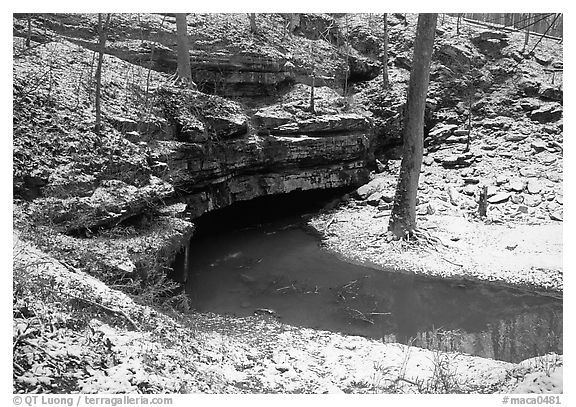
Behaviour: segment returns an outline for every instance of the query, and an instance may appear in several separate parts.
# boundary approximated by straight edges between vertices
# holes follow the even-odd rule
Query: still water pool
[[[464,353],[514,362],[549,352],[562,353],[562,304],[561,300],[475,283],[459,284],[373,269],[345,262],[323,248],[318,237],[309,231],[300,217],[292,216],[263,224],[202,235],[191,240],[190,264],[187,289],[196,310],[240,316],[271,312],[274,317],[287,324],[363,336],[389,342],[411,343],[416,346]]]

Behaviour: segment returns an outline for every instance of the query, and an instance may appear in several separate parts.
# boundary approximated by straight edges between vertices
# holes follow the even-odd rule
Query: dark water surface
[[[191,243],[191,261],[187,290],[197,310],[240,316],[252,315],[260,309],[272,309],[280,321],[288,324],[380,339],[386,342],[399,342],[432,349],[450,350],[513,362],[550,352],[562,353],[562,304],[560,300],[479,284],[463,285],[377,270],[344,262],[321,247],[321,241],[306,229],[300,217],[294,216],[260,225],[234,230],[226,230],[194,238]]]

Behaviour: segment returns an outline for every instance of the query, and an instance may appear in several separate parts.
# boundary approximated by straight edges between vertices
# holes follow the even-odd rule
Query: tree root
[[[410,243],[417,244],[415,243],[421,244],[436,250],[438,245],[443,246],[447,246],[441,239],[437,237],[432,235],[431,232],[426,229],[422,228],[415,228],[411,233],[407,234],[407,236],[403,238],[398,239],[399,241],[404,242],[410,244]]]

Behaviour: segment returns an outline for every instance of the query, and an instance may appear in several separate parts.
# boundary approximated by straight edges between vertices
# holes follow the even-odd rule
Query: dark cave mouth
[[[195,237],[216,233],[223,231],[251,227],[268,223],[285,217],[297,217],[318,212],[322,210],[333,208],[355,189],[350,187],[340,187],[342,188],[311,190],[304,191],[298,190],[283,194],[263,196],[247,201],[238,201],[229,206],[209,212],[193,220],[196,227]]]

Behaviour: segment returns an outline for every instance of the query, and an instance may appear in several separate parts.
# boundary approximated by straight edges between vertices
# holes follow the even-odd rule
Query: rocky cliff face
[[[163,108],[163,114],[173,125],[172,140],[155,140],[149,143],[151,155],[160,165],[155,175],[168,180],[176,188],[176,195],[188,203],[191,216],[196,217],[208,211],[226,206],[238,201],[244,201],[267,195],[287,193],[297,190],[323,189],[355,186],[367,182],[369,173],[368,167],[374,159],[372,145],[373,141],[371,121],[365,116],[357,113],[312,114],[306,111],[305,104],[292,104],[272,106],[258,110],[251,119],[242,112],[241,106],[229,101],[222,103],[219,98],[212,97],[212,103],[199,104],[197,96],[203,99],[209,98],[197,92],[178,89],[164,90],[162,100],[158,102]],[[201,136],[190,137],[190,127],[202,129]],[[324,112],[320,103],[320,113]],[[188,123],[198,123],[195,127]]]

